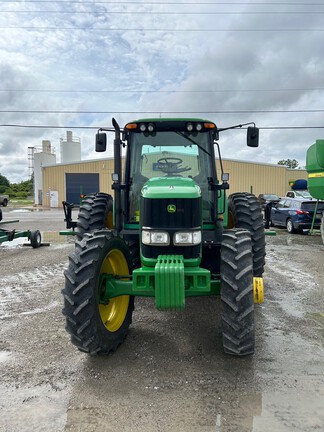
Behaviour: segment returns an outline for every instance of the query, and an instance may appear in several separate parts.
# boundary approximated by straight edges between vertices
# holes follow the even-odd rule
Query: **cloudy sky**
[[[113,115],[121,125],[138,117],[202,117],[215,121],[220,128],[252,121],[260,128],[260,148],[252,149],[245,146],[245,130],[223,132],[219,140],[223,157],[243,160],[276,163],[281,159],[295,158],[304,166],[306,150],[317,138],[324,138],[324,57],[323,52],[324,20],[324,2],[294,1],[189,1],[106,1],[100,0],[14,1],[0,0],[0,98],[1,102],[0,139],[0,173],[13,182],[29,179],[28,147],[40,147],[43,139],[50,140],[60,162],[60,139],[69,130],[82,141],[82,159],[92,159],[111,155],[94,153],[95,128],[109,126]]]

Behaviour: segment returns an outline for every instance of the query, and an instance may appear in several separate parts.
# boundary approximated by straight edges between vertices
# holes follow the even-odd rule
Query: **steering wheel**
[[[165,158],[160,158],[157,162],[163,166],[159,167],[160,171],[161,171],[167,174],[176,174],[187,171],[191,170],[191,168],[189,167],[182,167],[181,169],[180,165],[184,162],[181,158],[171,157],[163,157]]]

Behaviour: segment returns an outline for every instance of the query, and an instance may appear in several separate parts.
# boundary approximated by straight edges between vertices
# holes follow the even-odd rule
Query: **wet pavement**
[[[79,352],[72,346],[64,329],[64,320],[61,314],[62,302],[63,273],[69,252],[73,249],[73,239],[56,235],[64,228],[63,211],[52,210],[41,212],[19,212],[19,229],[39,229],[51,246],[34,249],[8,243],[0,245],[1,280],[0,295],[0,432],[31,431],[109,431],[242,432],[307,432],[324,430],[324,271],[324,248],[318,231],[313,235],[288,234],[284,229],[276,229],[277,237],[267,237],[267,263],[264,277],[265,291],[265,302],[255,307],[256,339],[256,351],[253,357],[235,358],[223,354],[219,318],[220,307],[218,298],[187,298],[184,312],[160,312],[155,310],[153,299],[138,298],[129,337],[114,355],[103,357],[91,357]]]

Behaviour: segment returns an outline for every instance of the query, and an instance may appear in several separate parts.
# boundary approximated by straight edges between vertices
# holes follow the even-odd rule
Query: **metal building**
[[[43,178],[43,205],[46,207],[62,207],[62,200],[72,202],[77,205],[79,204],[81,195],[100,191],[113,194],[111,187],[111,175],[114,169],[113,158],[87,161],[83,161],[78,163],[64,163],[48,166],[42,168]],[[284,196],[289,189],[289,181],[299,179],[307,179],[307,174],[306,170],[300,169],[288,169],[284,166],[271,164],[266,164],[227,159],[223,159],[223,165],[224,171],[230,174],[229,182],[230,186],[230,193],[237,192],[251,192],[258,196],[260,193],[274,193],[280,196]]]

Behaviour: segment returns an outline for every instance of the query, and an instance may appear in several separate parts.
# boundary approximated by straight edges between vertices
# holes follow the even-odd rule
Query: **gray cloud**
[[[315,30],[322,28],[322,14],[309,14],[309,12],[322,10],[320,6],[274,5],[200,5],[199,10],[208,14],[161,14],[165,12],[197,11],[197,7],[186,5],[150,5],[139,2],[135,4],[67,4],[48,2],[42,4],[3,4],[1,9],[39,11],[26,13],[1,13],[0,26],[19,28],[2,29],[0,35],[0,90],[1,110],[113,111],[120,124],[144,114],[116,114],[125,111],[180,112],[169,116],[185,116],[184,112],[191,111],[191,115],[211,118],[221,127],[252,121],[262,128],[274,126],[324,126],[322,113],[257,113],[261,110],[306,110],[323,108],[324,80],[324,64],[322,52],[322,33]],[[281,159],[294,158],[304,164],[307,147],[324,134],[322,129],[271,130],[260,129],[260,148],[252,151],[245,146],[245,130],[231,131],[222,133],[220,143],[224,157],[274,163]],[[0,127],[0,172],[12,181],[26,180],[28,173],[28,146],[40,147],[42,139],[50,139],[54,147],[59,148],[59,141],[66,131],[62,129],[30,129]],[[111,115],[2,113],[0,124],[71,126],[111,126]],[[86,159],[98,157],[94,152],[94,132],[81,129],[73,132],[82,139],[82,157]],[[266,29],[314,29],[314,31],[274,32]],[[256,12],[306,12],[303,14],[246,14]],[[252,110],[250,114],[221,113],[221,111],[240,111]],[[210,12],[240,12],[228,15],[214,15]],[[126,90],[120,93],[112,92],[101,93],[97,90]],[[108,31],[107,28],[124,29],[129,31]],[[142,94],[131,90],[147,90]],[[146,29],[161,29],[161,31],[139,30]],[[237,29],[258,30],[242,32]],[[32,30],[20,27],[38,27]],[[47,92],[25,90],[52,90]],[[57,14],[52,11],[71,12]],[[209,29],[229,31],[204,31]],[[113,14],[124,11],[128,14]]]

